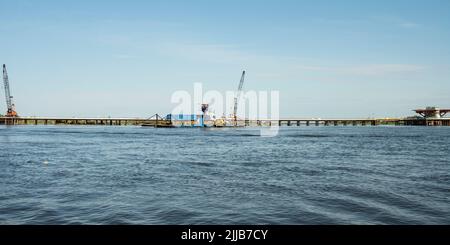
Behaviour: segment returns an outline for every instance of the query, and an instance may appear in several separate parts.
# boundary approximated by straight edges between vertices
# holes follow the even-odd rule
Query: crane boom
[[[13,98],[10,93],[9,80],[5,64],[3,64],[3,78],[4,84],[5,94],[7,109],[7,116],[9,117],[13,117],[17,116],[17,114],[14,109],[14,105],[12,102],[12,98]]]
[[[234,109],[233,114],[235,125],[236,127],[237,125],[237,118],[238,102],[240,98],[244,82],[245,76],[245,69],[242,73],[242,74],[238,89],[237,94],[234,100]]]

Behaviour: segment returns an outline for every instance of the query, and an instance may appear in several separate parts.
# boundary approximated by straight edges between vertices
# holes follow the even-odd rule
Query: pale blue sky
[[[431,105],[450,108],[450,0],[398,1],[299,1],[236,1],[87,1],[0,1],[0,63],[7,63],[13,93],[18,112],[26,116],[108,116],[145,117],[157,113],[168,114],[175,105],[169,103],[172,92],[182,89],[192,91],[194,82],[203,82],[204,88],[223,91],[236,89],[242,69],[248,70],[244,90],[280,90],[281,115],[287,117],[378,117],[411,115],[411,109]],[[5,112],[4,94],[2,90],[1,95],[0,111]]]

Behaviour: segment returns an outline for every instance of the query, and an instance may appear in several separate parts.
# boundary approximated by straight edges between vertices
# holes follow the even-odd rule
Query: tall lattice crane
[[[245,77],[245,69],[242,74],[238,89],[236,97],[234,99],[234,106],[233,117],[235,126],[237,126],[237,118],[238,102],[240,98],[242,91],[243,86]]]
[[[18,116],[16,111],[15,110],[13,102],[12,103],[13,96],[11,96],[10,92],[8,75],[7,73],[6,66],[7,65],[3,64],[3,77],[5,92],[6,101],[7,107],[7,111],[6,116],[9,117],[16,117]]]

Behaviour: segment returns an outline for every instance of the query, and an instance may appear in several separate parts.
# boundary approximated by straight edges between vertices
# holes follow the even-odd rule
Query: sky
[[[164,115],[171,112],[176,105],[171,102],[171,95],[178,90],[193,91],[193,83],[202,83],[204,90],[228,91],[237,89],[242,69],[247,71],[244,90],[265,91],[276,90],[280,92],[280,116],[286,117],[354,118],[408,116],[414,113],[410,110],[427,106],[450,107],[450,0],[379,0],[375,1],[347,0],[334,1],[268,0],[187,1],[183,0],[145,1],[12,1],[0,0],[0,62],[7,65],[12,93],[18,113],[23,116],[100,117],[148,117],[156,113]],[[7,110],[2,89],[0,108],[1,113]]]

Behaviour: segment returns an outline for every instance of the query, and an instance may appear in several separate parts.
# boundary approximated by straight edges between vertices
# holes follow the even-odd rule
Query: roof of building
[[[450,109],[446,109],[434,108],[429,108],[425,109],[416,109],[412,111],[419,112],[432,112],[436,111],[445,112],[450,112]]]

